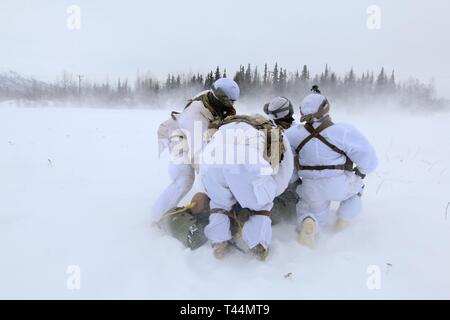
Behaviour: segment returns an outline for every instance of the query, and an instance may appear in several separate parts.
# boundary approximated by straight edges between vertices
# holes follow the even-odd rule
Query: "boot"
[[[269,253],[268,247],[267,250],[263,245],[259,244],[258,245],[251,249],[252,254],[259,260],[261,261],[265,261]]]
[[[213,250],[214,248],[213,253],[215,257],[215,258],[220,259],[224,258],[230,250],[230,245],[227,240],[222,242],[212,244]]]
[[[350,221],[340,218],[338,218],[335,225],[335,232],[340,232],[347,228],[350,224]]]
[[[315,244],[315,237],[317,228],[315,220],[310,217],[306,217],[302,222],[298,238],[298,242],[303,245],[313,248]]]

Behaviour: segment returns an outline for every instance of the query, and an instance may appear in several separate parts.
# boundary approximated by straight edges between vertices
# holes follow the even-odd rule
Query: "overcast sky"
[[[293,71],[306,63],[314,73],[321,71],[326,63],[337,72],[347,71],[352,66],[358,74],[369,69],[377,70],[383,65],[388,70],[394,69],[401,80],[411,75],[428,82],[434,77],[440,95],[450,97],[450,0],[347,0],[343,1],[323,0],[263,0],[253,1],[231,0],[130,0],[122,1],[92,0],[0,0],[0,67],[47,80],[53,80],[65,70],[86,75],[95,79],[105,79],[109,76],[134,77],[138,71],[150,71],[154,76],[163,77],[170,72],[205,72],[219,64],[233,72],[242,64],[251,63],[261,66],[267,61],[271,66],[276,62]],[[72,4],[81,8],[81,30],[70,30],[67,26],[67,8]],[[367,26],[367,7],[377,4],[381,10],[381,29],[370,30]]]

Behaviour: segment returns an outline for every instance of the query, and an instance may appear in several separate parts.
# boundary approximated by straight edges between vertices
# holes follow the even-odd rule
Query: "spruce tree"
[[[258,88],[260,85],[260,78],[257,66],[255,66],[253,77],[253,87]]]
[[[267,63],[265,63],[264,70],[263,78],[263,82],[264,86],[266,86],[268,81],[268,68]]]
[[[378,76],[377,75],[376,86],[379,91],[383,91],[386,87],[387,81],[387,77],[384,70],[384,67],[382,67],[382,68]]]
[[[320,80],[319,82],[321,86],[326,86],[328,83],[329,73],[328,66],[327,63],[325,69],[324,73],[321,74]]]
[[[221,75],[219,67],[217,66],[214,77],[215,80],[217,80],[221,78]]]
[[[245,72],[244,78],[244,82],[246,87],[250,87],[252,83],[251,69],[251,65],[249,63]]]
[[[346,83],[347,88],[353,89],[354,85],[355,87],[356,79],[355,74],[353,68],[351,68],[351,69],[347,75],[344,80],[345,85]]]
[[[310,79],[310,75],[308,69],[306,65],[304,65],[302,70],[301,75],[300,77],[302,82],[306,82]]]
[[[244,82],[244,68],[241,64],[239,71],[235,73],[234,80],[239,86],[243,87],[240,89],[243,89],[245,87]]]
[[[166,84],[165,86],[166,90],[169,90],[171,86],[171,77],[169,73],[166,80]]]
[[[394,70],[392,70],[391,76],[389,80],[389,86],[390,90],[394,91],[396,87],[396,83]]]
[[[287,73],[286,69],[280,68],[280,72],[277,89],[278,89],[280,93],[283,93],[286,88],[287,80]]]
[[[337,76],[335,72],[332,72],[330,76],[330,78],[329,83],[330,87],[335,88],[337,86],[337,82],[338,82]]]
[[[278,64],[276,63],[274,67],[273,73],[272,86],[272,87],[276,89],[278,88],[279,80],[279,75]]]

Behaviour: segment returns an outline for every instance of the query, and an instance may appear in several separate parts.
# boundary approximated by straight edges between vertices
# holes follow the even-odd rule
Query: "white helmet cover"
[[[304,122],[304,121],[309,122],[313,121],[314,119],[318,120],[324,116],[328,115],[329,109],[329,105],[328,101],[325,96],[315,93],[309,95],[304,98],[300,107],[300,110],[302,117],[301,121]]]
[[[275,98],[271,101],[272,102],[266,104],[264,107],[264,112],[270,116],[273,120],[281,119],[292,116],[294,112],[292,105],[289,99],[280,96]]]
[[[240,94],[240,90],[238,84],[234,81],[230,79],[226,78],[222,78],[215,81],[211,88],[211,91],[216,98],[220,101],[226,105],[232,105],[234,101],[238,100]]]

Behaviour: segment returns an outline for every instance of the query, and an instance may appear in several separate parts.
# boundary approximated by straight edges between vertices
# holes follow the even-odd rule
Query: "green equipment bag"
[[[165,222],[165,228],[168,233],[175,238],[184,244],[188,248],[194,250],[200,247],[207,242],[207,238],[204,234],[204,227],[208,224],[208,220],[209,214],[193,215],[187,212],[186,213],[182,213],[168,217]]]

